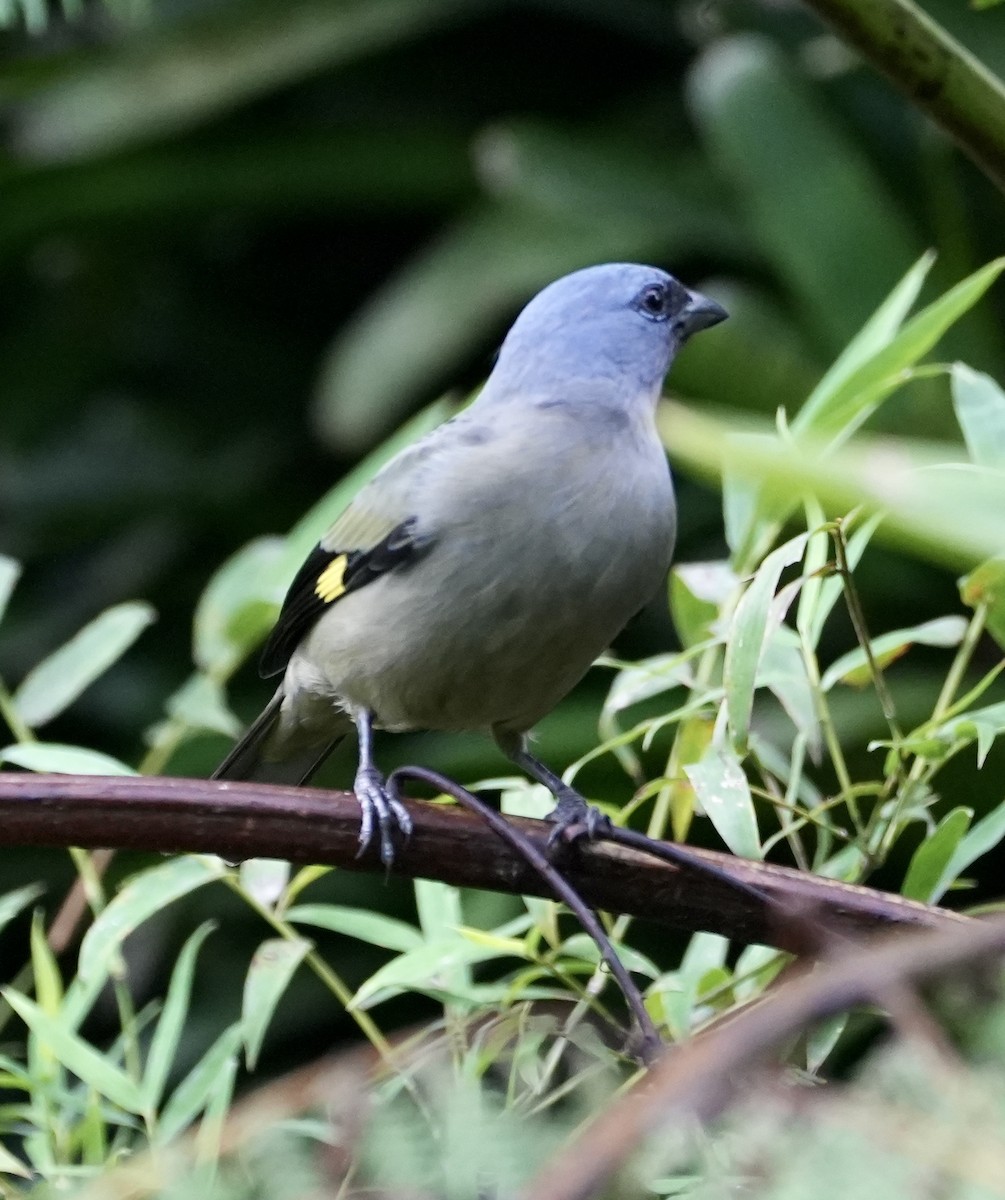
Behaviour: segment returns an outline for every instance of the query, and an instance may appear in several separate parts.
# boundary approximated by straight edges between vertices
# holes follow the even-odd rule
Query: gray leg
[[[588,804],[584,798],[539,760],[528,752],[524,736],[516,733],[494,731],[495,740],[504,754],[517,766],[537,782],[546,787],[555,798],[557,804],[547,819],[555,824],[555,828],[549,838],[549,843],[553,844],[569,829],[575,826],[584,826],[588,837],[593,838],[603,833],[604,829],[610,826],[609,818],[598,809]]]
[[[364,709],[357,714],[355,720],[358,733],[358,765],[354,782],[354,791],[361,809],[361,819],[358,856],[363,854],[369,845],[373,834],[375,819],[380,831],[380,857],[386,868],[390,866],[394,857],[394,837],[399,831],[406,839],[412,832],[412,821],[404,805],[387,789],[384,776],[373,763],[373,713]]]

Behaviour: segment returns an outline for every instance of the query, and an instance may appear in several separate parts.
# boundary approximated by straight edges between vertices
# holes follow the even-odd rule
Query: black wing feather
[[[276,623],[263,650],[259,665],[260,676],[268,677],[284,671],[296,647],[321,614],[343,596],[371,582],[380,576],[411,561],[430,544],[431,538],[417,534],[415,518],[407,518],[369,550],[326,549],[320,544],[312,550],[291,583]],[[336,594],[325,599],[321,579],[338,560],[344,560],[344,568]]]

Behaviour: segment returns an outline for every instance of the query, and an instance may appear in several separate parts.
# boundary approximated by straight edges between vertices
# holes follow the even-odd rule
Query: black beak
[[[683,340],[696,333],[714,326],[727,318],[728,314],[722,306],[698,292],[691,291],[687,302],[679,316],[677,321]]]

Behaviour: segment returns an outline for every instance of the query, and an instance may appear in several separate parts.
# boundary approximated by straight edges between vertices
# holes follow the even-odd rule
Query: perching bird
[[[354,789],[362,811],[360,849],[367,847],[377,822],[383,862],[393,859],[395,834],[411,832],[411,818],[372,760],[372,730],[486,730],[510,760],[554,794],[556,830],[583,823],[594,833],[600,813],[528,751],[526,734],[576,685],[595,659],[665,581],[675,539],[676,511],[670,472],[654,421],[662,380],[686,338],[725,319],[724,309],[657,268],[632,264],[607,264],[573,272],[548,286],[526,305],[508,334],[482,392],[468,408],[395,457],[362,489],[316,547],[293,580],[260,662],[262,676],[283,675],[274,698],[213,776],[294,784],[306,782],[355,722],[360,747]]]

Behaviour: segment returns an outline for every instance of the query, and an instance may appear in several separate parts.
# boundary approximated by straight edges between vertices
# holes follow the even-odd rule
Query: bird
[[[487,731],[507,759],[553,794],[553,838],[562,831],[596,836],[607,819],[530,751],[529,732],[583,677],[593,662],[664,584],[676,540],[676,504],[670,468],[655,422],[665,374],[688,338],[726,319],[724,308],[660,268],[633,263],[607,263],[577,270],[550,283],[527,303],[507,333],[481,392],[466,408],[396,455],[357,493],[298,570],[261,655],[260,674],[282,677],[270,702],[214,773],[213,778],[304,785],[354,725],[359,739],[354,789],[361,811],[359,854],[379,831],[380,859],[389,868],[399,842],[413,831],[410,813],[374,761],[373,730]]]

